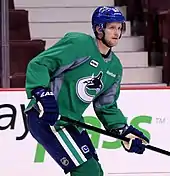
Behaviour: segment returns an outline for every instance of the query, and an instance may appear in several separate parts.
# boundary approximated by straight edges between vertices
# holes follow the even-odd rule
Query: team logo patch
[[[69,164],[69,160],[65,157],[64,157],[60,159],[60,162],[63,164],[61,165],[68,166]]]
[[[83,145],[81,148],[81,150],[84,152],[82,153],[86,153],[85,154],[89,152],[89,149],[87,145]]]
[[[103,86],[102,78],[103,74],[103,73],[101,70],[97,76],[94,76],[94,74],[91,76],[82,78],[77,81],[76,87],[76,91],[79,98],[84,102],[88,103],[92,102],[92,101],[96,94],[100,92],[102,90]],[[93,92],[93,93],[91,92],[92,90]]]

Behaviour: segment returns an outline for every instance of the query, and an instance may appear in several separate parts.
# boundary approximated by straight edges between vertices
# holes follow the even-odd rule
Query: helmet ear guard
[[[99,29],[99,32],[101,32],[103,31],[103,28],[99,27],[98,31]]]
[[[104,36],[104,29],[106,26],[106,24],[99,24],[94,26],[93,25],[93,30],[96,37],[96,38],[100,40],[99,36],[98,36],[100,32],[101,35],[101,32]],[[96,29],[98,26],[98,32]]]

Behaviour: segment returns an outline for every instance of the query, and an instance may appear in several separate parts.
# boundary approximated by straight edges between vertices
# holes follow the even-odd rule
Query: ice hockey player
[[[145,150],[144,142],[149,142],[149,139],[140,131],[132,126],[127,124],[127,119],[118,107],[117,102],[119,95],[122,76],[122,66],[118,58],[112,50],[112,47],[116,46],[120,39],[125,29],[125,19],[122,13],[116,7],[101,6],[96,9],[92,15],[92,27],[95,37],[79,32],[69,32],[60,40],[50,48],[44,51],[30,61],[27,67],[26,78],[26,89],[27,97],[31,100],[26,110],[28,127],[32,135],[46,150],[50,155],[63,170],[65,174],[70,173],[71,176],[103,176],[103,171],[95,149],[86,131],[74,125],[66,123],[60,120],[61,115],[69,118],[84,122],[82,115],[91,102],[97,117],[106,129],[114,133],[118,133],[123,136],[127,136],[131,139],[129,143],[122,141],[122,145],[126,151],[139,154],[143,154]],[[113,168],[116,161],[116,158],[113,158]]]

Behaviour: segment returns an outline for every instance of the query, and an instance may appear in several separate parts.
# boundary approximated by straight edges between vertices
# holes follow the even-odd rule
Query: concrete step
[[[129,84],[136,83],[134,84],[145,83],[162,83],[162,67],[147,67],[145,68],[125,68],[123,71],[122,85],[123,84]]]
[[[114,5],[114,1],[112,0],[88,0],[84,1],[76,0],[71,1],[69,0],[42,0],[40,1],[36,0],[14,0],[15,7],[25,8],[28,7],[39,7],[37,8],[42,7],[84,7],[82,6],[87,7],[91,6],[106,5]],[[64,15],[66,14],[61,14]]]
[[[63,22],[55,23],[50,23],[44,22],[46,23],[29,23],[30,31],[32,39],[33,38],[60,38],[64,36],[65,34],[66,33],[71,31],[74,32],[83,32],[91,35],[94,36],[94,35],[91,24],[90,22],[81,22],[75,23],[77,22],[67,23],[68,22],[62,23]],[[131,34],[131,27],[130,22],[126,22],[127,29],[124,35],[122,36],[130,36]]]
[[[115,54],[118,56],[124,68],[125,67],[148,67],[148,52],[116,52]]]
[[[28,10],[29,14],[29,22],[67,22],[90,22],[91,20],[92,13],[93,13],[96,7],[62,7],[60,8],[54,7],[50,8],[25,8],[25,10]],[[126,6],[121,6],[123,7],[118,7],[126,17]],[[64,14],[66,15],[61,15]]]
[[[128,37],[122,37],[122,38],[119,42],[117,46],[113,47],[113,51],[118,52],[133,52],[140,51],[144,51],[144,36],[132,36]]]

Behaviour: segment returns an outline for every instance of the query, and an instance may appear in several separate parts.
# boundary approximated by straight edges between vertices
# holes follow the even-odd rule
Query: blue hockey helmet
[[[102,29],[104,29],[106,25],[106,23],[119,22],[123,24],[122,31],[126,30],[125,29],[125,18],[119,9],[116,8],[111,6],[100,6],[98,7],[97,7],[92,16],[92,27],[94,32],[96,32],[96,26],[98,26]]]

